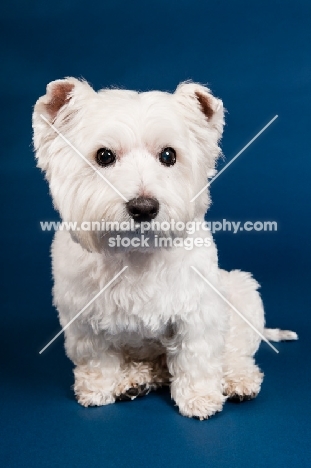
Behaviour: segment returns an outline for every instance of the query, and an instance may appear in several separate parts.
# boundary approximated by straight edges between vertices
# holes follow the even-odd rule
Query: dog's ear
[[[59,111],[62,107],[68,103],[71,98],[71,93],[74,87],[74,83],[67,80],[58,80],[52,82],[48,84],[46,91],[46,96],[41,100],[44,101],[45,109],[50,118],[54,120]]]
[[[70,77],[64,79],[52,81],[47,86],[45,95],[39,98],[34,108],[34,115],[37,113],[45,116],[50,121],[55,121],[59,113],[65,109],[74,98],[78,91],[89,93],[94,91],[86,82]]]
[[[81,81],[72,77],[54,81],[47,85],[46,94],[40,97],[35,104],[32,120],[33,126],[33,142],[39,167],[46,171],[49,165],[50,156],[49,149],[51,142],[56,139],[57,135],[55,131],[51,129],[46,120],[51,123],[55,124],[57,129],[63,131],[65,126],[67,131],[76,127],[79,116],[79,112],[85,108],[89,99],[93,97],[96,93],[90,85],[85,81]]]
[[[178,86],[175,92],[176,97],[183,106],[187,113],[193,117],[195,112],[196,116],[201,116],[201,121],[203,125],[207,125],[217,133],[217,137],[219,140],[223,132],[224,120],[224,108],[221,100],[213,96],[210,90],[204,86],[196,83],[188,82],[184,82]]]

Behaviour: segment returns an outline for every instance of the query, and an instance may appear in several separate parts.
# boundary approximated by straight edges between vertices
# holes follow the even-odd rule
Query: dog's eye
[[[97,151],[96,158],[96,162],[101,166],[106,166],[110,165],[114,163],[116,159],[116,156],[110,149],[106,148],[101,148]]]
[[[174,149],[170,147],[166,147],[168,148],[165,148],[160,152],[159,157],[161,163],[167,166],[171,166],[175,164],[176,162],[176,153]]]

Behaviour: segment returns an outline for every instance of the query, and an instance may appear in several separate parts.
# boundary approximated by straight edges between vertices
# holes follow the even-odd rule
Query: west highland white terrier
[[[181,83],[173,94],[155,91],[139,92],[117,89],[106,89],[95,92],[87,82],[72,78],[50,82],[45,95],[36,102],[33,115],[34,144],[38,166],[45,172],[54,204],[63,221],[75,223],[76,228],[56,232],[52,247],[52,255],[54,283],[53,297],[65,335],[66,353],[75,365],[74,389],[78,402],[85,406],[106,405],[120,399],[132,399],[162,385],[170,385],[171,395],[183,415],[205,419],[221,410],[226,399],[246,400],[254,398],[260,390],[263,374],[253,360],[262,337],[276,341],[297,338],[294,332],[264,329],[264,311],[257,284],[250,274],[238,270],[227,272],[218,267],[217,251],[210,232],[204,228],[204,217],[210,203],[208,189],[192,200],[215,173],[215,163],[220,154],[219,141],[223,132],[224,112],[222,101],[214,97],[208,88],[196,83]],[[85,222],[92,226],[105,222],[105,229],[81,229]],[[190,224],[197,226],[190,232],[180,228]]]

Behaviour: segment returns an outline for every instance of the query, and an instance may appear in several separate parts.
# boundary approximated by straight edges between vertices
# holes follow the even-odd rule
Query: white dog
[[[216,248],[209,233],[202,228],[189,235],[173,228],[164,232],[161,228],[149,233],[153,243],[157,237],[191,239],[193,248],[142,245],[116,246],[115,233],[79,230],[57,232],[52,247],[54,286],[54,303],[58,310],[61,326],[66,326],[81,310],[86,308],[65,331],[66,353],[76,366],[74,390],[78,400],[84,406],[109,404],[118,399],[133,398],[161,385],[170,384],[171,394],[183,415],[205,419],[221,410],[227,397],[242,400],[254,398],[259,392],[263,377],[253,358],[262,339],[223,299],[217,292],[224,296],[260,333],[273,340],[297,338],[294,332],[264,329],[264,313],[257,282],[249,274],[237,270],[228,272],[219,269]],[[193,83],[181,83],[173,94],[162,92],[138,92],[106,88],[96,93],[85,81],[69,78],[49,83],[46,94],[37,101],[33,115],[34,143],[38,165],[45,173],[55,206],[64,221],[83,222],[135,222],[136,232],[118,232],[119,239],[131,239],[141,232],[141,224],[149,221],[168,222],[202,222],[210,202],[209,193],[205,191],[191,203],[193,198],[215,173],[215,163],[220,153],[219,143],[224,125],[224,113],[222,101],[214,97],[206,87]],[[124,267],[128,267],[111,284],[107,285]]]

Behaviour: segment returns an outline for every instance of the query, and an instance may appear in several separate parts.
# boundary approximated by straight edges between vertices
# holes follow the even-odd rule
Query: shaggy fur
[[[295,333],[264,330],[264,313],[257,282],[249,274],[237,270],[228,272],[219,269],[216,249],[209,232],[197,231],[191,237],[211,239],[210,247],[195,247],[191,250],[180,248],[109,248],[107,233],[58,231],[55,236],[52,248],[54,287],[53,294],[61,325],[66,325],[124,266],[128,266],[125,272],[90,305],[65,331],[66,353],[76,366],[74,390],[78,400],[84,406],[109,404],[126,396],[132,398],[158,386],[170,384],[171,394],[182,415],[204,419],[221,410],[226,398],[249,399],[258,394],[263,377],[253,358],[260,344],[260,338],[190,267],[195,266],[259,331],[274,339],[295,339]],[[193,202],[189,202],[215,173],[215,164],[220,152],[218,144],[223,130],[224,114],[222,101],[214,97],[206,87],[193,83],[181,83],[173,94],[158,92],[141,93],[107,88],[96,93],[85,81],[69,78],[49,83],[46,95],[37,100],[33,115],[34,143],[38,165],[45,173],[56,208],[64,221],[130,221],[124,200],[69,147],[39,115],[44,115],[96,167],[96,151],[103,147],[112,149],[118,158],[112,166],[96,168],[129,200],[139,197],[153,197],[160,203],[156,221],[202,221],[210,203],[209,192],[205,192]],[[158,153],[165,147],[175,148],[177,163],[169,168],[159,162]],[[163,236],[180,236],[180,232],[163,232]],[[134,233],[122,233],[130,237]]]

